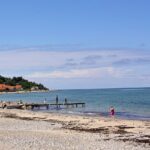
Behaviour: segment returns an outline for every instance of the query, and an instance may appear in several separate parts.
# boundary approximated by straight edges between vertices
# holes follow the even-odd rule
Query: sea
[[[0,94],[0,101],[20,101],[20,100],[26,103],[42,103],[46,100],[46,103],[55,103],[56,101],[56,96],[58,96],[58,99],[60,103],[64,103],[66,98],[68,102],[85,102],[85,107],[77,107],[79,108],[73,107],[75,108],[69,107],[70,108],[62,107],[58,108],[54,106],[49,106],[51,107],[47,110],[43,108],[39,109],[41,110],[35,109],[34,111],[52,112],[82,115],[97,116],[101,116],[110,117],[109,107],[113,106],[115,110],[115,116],[118,118],[124,119],[143,120],[150,120],[150,88],[114,88],[110,89],[89,89],[59,90],[44,92],[40,92],[18,93],[12,93]]]

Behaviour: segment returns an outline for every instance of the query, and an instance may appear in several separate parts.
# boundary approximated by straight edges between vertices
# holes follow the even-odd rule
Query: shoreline
[[[34,109],[31,111],[36,112],[51,113],[55,113],[67,115],[72,115],[70,114],[78,116],[97,117],[101,117],[110,118],[111,116],[110,117],[110,112],[96,112],[90,111],[92,112],[88,111],[89,112],[85,111],[86,112],[78,111],[71,111],[65,108],[60,109],[60,110],[56,108],[51,109],[51,108],[44,110],[46,109],[36,109],[38,108]],[[128,112],[115,112],[115,113],[114,117],[118,119],[126,120],[145,121],[150,121],[150,117],[146,115],[144,115],[146,116],[137,114],[135,115],[136,114],[131,114]],[[0,108],[2,108],[3,102],[7,104],[9,105],[7,106],[13,106],[14,104],[14,108],[13,107],[11,108],[7,108],[9,109],[17,109],[17,107],[16,106],[20,104],[26,104],[19,101],[1,101],[0,104]],[[18,106],[18,109],[25,110],[24,108],[19,108]],[[123,113],[129,114],[127,115],[123,115]],[[43,102],[42,102],[42,104],[47,104]],[[116,114],[119,113],[119,115]]]
[[[103,112],[90,112],[89,113],[81,112],[73,112],[73,110],[70,114],[70,112],[64,112],[60,111],[60,113],[58,109],[57,113],[55,109],[55,111],[39,110],[32,110],[35,112],[51,113],[61,114],[68,115],[80,116],[91,117],[100,117],[109,118],[107,119],[111,118],[111,115],[110,117],[109,112],[104,112],[105,113],[109,114],[108,115],[104,115],[103,116]],[[129,117],[131,118],[123,116],[119,116],[115,115],[114,118],[121,120],[129,120],[133,121],[131,120],[138,121],[150,121],[150,117],[144,116],[143,119],[140,115],[140,118],[137,114],[138,117]]]
[[[17,110],[13,109],[13,110],[4,109],[4,110],[0,109],[0,116],[6,123],[12,120],[15,122],[27,122],[29,123],[27,124],[32,126],[32,122],[41,123],[45,123],[49,126],[56,126],[56,128],[51,130],[52,129],[43,132],[47,132],[44,134],[47,134],[53,132],[57,130],[61,131],[62,135],[69,132],[70,133],[67,138],[69,138],[77,134],[88,136],[97,136],[104,137],[103,141],[107,146],[106,142],[117,142],[118,144],[123,143],[120,145],[130,145],[134,149],[135,144],[137,149],[138,145],[140,150],[141,148],[144,149],[150,148],[150,121],[129,120],[114,118],[100,117],[94,116],[96,117],[74,115],[72,114],[65,114],[53,113],[39,112],[24,110]],[[34,131],[34,126],[30,129],[35,133],[41,131],[41,129]],[[20,129],[19,124],[18,125],[17,130],[15,128],[15,132]],[[56,133],[59,137],[59,133],[60,132]],[[27,128],[25,124],[24,128]],[[1,134],[1,129],[0,132]]]
[[[150,120],[149,104],[149,91],[150,90],[146,91],[146,95],[144,97],[145,90],[143,91],[125,91],[120,90],[114,91],[86,91],[82,95],[82,91],[61,91],[57,90],[56,92],[50,91],[23,91],[16,94],[14,93],[3,93],[3,95],[0,94],[1,100],[12,102],[10,101],[17,102],[21,101],[24,103],[56,103],[56,95],[60,96],[59,97],[59,102],[64,104],[65,100],[65,96],[67,98],[68,102],[85,102],[86,104],[86,108],[84,109],[76,108],[65,110],[65,108],[63,105],[59,111],[62,112],[74,113],[74,112],[78,114],[83,113],[83,114],[90,113],[94,115],[99,115],[108,116],[109,106],[113,105],[115,109],[115,115],[119,118],[131,120],[133,119],[136,120]],[[51,110],[55,112],[55,107],[51,107],[51,105],[49,110],[51,113]],[[86,96],[88,92],[89,96],[87,98]],[[111,97],[112,92],[113,93],[115,94]],[[127,94],[128,92],[129,94],[129,98],[128,98]],[[71,108],[70,105],[69,108]],[[42,107],[41,110],[43,109]]]
[[[30,120],[34,120],[34,119],[36,116],[39,120],[46,121],[46,119],[53,118],[59,122],[60,121],[64,121],[64,122],[68,121],[68,117],[71,120],[77,120],[82,122],[84,119],[88,121],[91,120],[91,119],[97,121],[95,122],[102,121],[106,122],[110,121],[113,122],[117,121],[120,125],[122,123],[127,124],[132,122],[133,124],[136,123],[145,123],[145,122],[149,124],[150,126],[150,120],[145,120],[127,119],[114,117],[104,116],[96,116],[84,115],[65,113],[50,112],[36,111],[29,110],[17,109],[0,109],[0,115],[1,117],[10,118],[15,118],[24,119],[24,117],[29,119]]]
[[[40,92],[38,93],[42,92],[40,93],[45,92],[49,92],[54,91],[56,90],[41,90],[37,91],[23,91],[9,92],[0,92],[0,94],[17,94],[30,93],[37,93]]]

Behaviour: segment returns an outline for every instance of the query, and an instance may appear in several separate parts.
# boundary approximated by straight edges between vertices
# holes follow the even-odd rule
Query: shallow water
[[[59,98],[59,102],[63,102],[64,104],[64,99],[67,98],[68,102],[83,102],[87,103],[85,108],[79,107],[81,108],[70,108],[66,109],[66,108],[57,109],[54,107],[50,107],[49,111],[63,113],[69,113],[93,115],[99,115],[108,116],[109,114],[109,107],[112,106],[114,107],[116,112],[115,115],[120,118],[135,119],[139,119],[150,120],[150,88],[119,88],[117,89],[97,89],[67,90],[63,90],[47,92],[37,92],[31,93],[13,94],[15,93],[7,94],[1,94],[0,96],[0,100],[9,101],[17,101],[21,100],[24,102],[42,102],[46,99],[47,103],[51,103],[55,102],[56,96],[57,94]]]

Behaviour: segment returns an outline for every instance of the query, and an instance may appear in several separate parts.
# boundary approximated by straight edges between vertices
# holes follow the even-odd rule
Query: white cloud
[[[108,51],[103,50],[97,51],[99,50],[91,51],[93,50],[75,51],[46,51],[34,50],[26,51],[13,50],[9,51],[0,51],[0,57],[1,55],[0,64],[0,71],[1,75],[14,76],[23,76],[26,78],[38,81],[38,80],[42,81],[45,79],[50,81],[52,79],[53,81],[60,80],[64,83],[69,80],[73,81],[75,79],[80,80],[81,84],[89,83],[89,81],[94,82],[97,84],[103,81],[103,86],[107,81],[107,85],[116,84],[120,79],[120,84],[124,83],[128,84],[128,82],[131,83],[134,79],[134,84],[139,83],[140,85],[140,80],[143,80],[142,84],[148,85],[147,80],[144,80],[144,78],[149,78],[149,76],[143,76],[142,73],[149,75],[150,73],[149,68],[150,66],[149,61],[150,56],[150,52],[137,51],[113,50],[106,50]],[[136,59],[136,63],[129,64],[131,62],[135,62]],[[119,63],[120,65],[116,65],[115,62]]]
[[[119,78],[123,77],[128,74],[128,76],[130,72],[131,73],[133,72],[130,70],[126,70],[118,69],[111,67],[104,67],[100,68],[96,68],[80,69],[74,69],[66,71],[60,71],[44,72],[37,72],[26,75],[27,78],[102,78],[108,76],[115,78]]]
[[[0,57],[1,55],[0,64],[0,69],[8,69],[13,70],[17,69],[21,71],[25,69],[29,69],[36,68],[36,69],[44,67],[54,68],[54,69],[63,67],[65,68],[69,67],[73,69],[82,68],[80,67],[85,68],[90,66],[93,67],[97,67],[99,66],[104,67],[108,67],[114,63],[112,62],[115,62],[126,59],[144,58],[148,56],[147,54],[136,53],[131,51],[120,51],[116,50],[110,51],[109,50],[105,51],[106,50],[96,51],[89,50],[85,51],[48,51],[32,50],[24,51],[14,50],[12,51],[0,51]],[[72,63],[77,65],[67,66],[68,62],[67,60],[73,60]],[[111,57],[111,56],[115,56],[116,57]]]
[[[96,56],[94,57],[101,55],[105,57],[106,57],[115,53],[117,53],[117,50],[116,52],[106,51],[84,51],[45,51],[35,50],[37,51],[32,50],[28,51],[23,51],[15,50],[13,51],[0,51],[0,57],[1,55],[0,64],[0,68],[4,68],[5,67],[9,68],[14,67],[18,68],[27,67],[34,67],[38,66],[39,67],[48,66],[52,66],[56,67],[61,66],[61,65],[66,63],[66,60],[70,59],[74,59],[77,62],[83,61],[85,57],[90,59],[90,56]],[[106,61],[104,60],[103,60],[104,62]]]

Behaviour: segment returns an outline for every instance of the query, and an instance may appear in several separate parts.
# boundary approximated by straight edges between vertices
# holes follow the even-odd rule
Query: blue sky
[[[50,88],[98,88],[121,87],[129,87],[150,86],[150,27],[150,21],[149,17],[150,11],[150,1],[148,0],[81,0],[12,0],[14,1],[6,0],[4,1],[0,0],[0,74],[8,76],[21,76],[37,82],[41,82]]]

